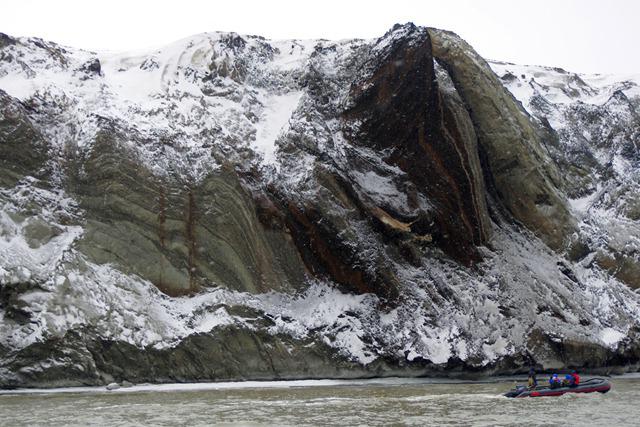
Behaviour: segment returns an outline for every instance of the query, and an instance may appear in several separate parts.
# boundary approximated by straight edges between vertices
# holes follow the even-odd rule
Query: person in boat
[[[580,377],[577,371],[575,370],[574,369],[571,373],[572,378],[573,380],[571,385],[574,386],[574,387],[579,385],[580,383]]]
[[[574,385],[574,379],[572,375],[570,374],[566,374],[564,379],[562,381],[562,386],[567,387],[575,386]]]
[[[549,382],[550,388],[557,388],[562,386],[562,383],[560,379],[559,378],[557,373],[555,373],[550,377]]]
[[[536,376],[535,371],[532,367],[529,372],[528,383],[528,388],[530,389],[534,389],[537,385],[537,380]]]

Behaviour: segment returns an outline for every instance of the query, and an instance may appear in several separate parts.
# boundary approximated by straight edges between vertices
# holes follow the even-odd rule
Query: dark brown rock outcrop
[[[474,247],[487,242],[491,234],[491,224],[486,206],[484,185],[476,143],[476,137],[463,105],[454,93],[449,93],[438,85],[429,33],[414,27],[410,36],[392,42],[390,46],[381,50],[372,60],[378,66],[350,89],[353,106],[342,115],[347,120],[361,123],[349,137],[354,144],[364,144],[386,153],[384,160],[405,172],[409,180],[432,201],[434,225],[431,233],[435,244],[462,263],[468,265],[479,259]]]

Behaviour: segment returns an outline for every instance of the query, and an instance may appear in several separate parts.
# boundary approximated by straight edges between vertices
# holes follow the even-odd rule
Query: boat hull
[[[529,389],[522,387],[514,389],[504,394],[504,396],[513,398],[536,397],[549,397],[560,396],[569,393],[591,393],[595,392],[606,393],[611,389],[611,384],[607,379],[595,378],[586,381],[577,386],[552,388],[548,387],[538,387],[534,389]]]

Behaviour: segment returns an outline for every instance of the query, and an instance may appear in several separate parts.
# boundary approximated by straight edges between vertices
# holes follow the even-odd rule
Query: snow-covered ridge
[[[405,34],[398,30],[377,44],[374,40],[348,40],[337,42],[322,40],[267,40],[260,37],[217,32],[194,35],[155,50],[128,52],[92,52],[61,46],[38,39],[22,38],[3,49],[3,65],[0,69],[0,89],[24,102],[60,104],[60,116],[47,118],[58,122],[55,129],[46,129],[53,142],[61,144],[72,138],[80,147],[91,142],[97,129],[97,117],[105,118],[127,124],[136,123],[133,130],[148,138],[171,138],[175,144],[163,160],[145,152],[141,156],[159,173],[167,170],[166,164],[187,157],[196,164],[189,168],[196,177],[215,167],[205,146],[221,144],[250,148],[267,164],[275,163],[276,141],[301,100],[303,76],[316,49],[331,48],[339,50],[338,56],[361,44],[370,44],[375,52]],[[490,65],[517,99],[531,113],[531,102],[539,95],[552,104],[583,103],[603,106],[618,90],[630,98],[640,97],[640,74],[627,76],[578,74],[551,67],[521,65],[492,61]]]
[[[0,70],[0,89],[24,102],[60,105],[60,116],[43,118],[43,122],[56,121],[56,127],[43,126],[54,143],[61,145],[71,138],[80,147],[91,143],[98,127],[97,120],[103,118],[130,126],[141,138],[173,140],[169,152],[161,158],[140,147],[140,155],[152,169],[161,174],[168,169],[175,169],[196,179],[217,166],[211,160],[209,147],[217,145],[233,146],[237,152],[250,147],[266,163],[274,163],[276,142],[301,97],[301,77],[316,46],[337,45],[329,41],[299,40],[270,41],[254,36],[242,36],[232,33],[204,33],[181,40],[156,50],[129,53],[91,52],[60,46],[37,39],[23,38],[3,49],[4,62]],[[188,156],[190,165],[185,165]]]
[[[513,95],[529,110],[531,99],[536,95],[542,96],[552,104],[569,104],[579,102],[596,105],[602,105],[611,99],[615,92],[620,91],[630,98],[640,97],[640,74],[623,75],[607,74],[584,74],[566,71],[560,68],[529,65],[521,65],[497,61],[488,61],[491,68],[500,78]]]

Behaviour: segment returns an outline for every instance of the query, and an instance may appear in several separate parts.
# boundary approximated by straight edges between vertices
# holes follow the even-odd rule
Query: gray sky
[[[48,0],[15,0],[4,2],[0,9],[0,32],[20,36],[35,36],[72,46],[91,49],[126,50],[157,46],[197,33],[216,30],[262,35],[268,38],[320,38],[335,39],[356,37],[367,38],[378,37],[395,23],[411,21],[417,24],[448,29],[456,32],[470,43],[486,58],[528,64],[559,66],[572,71],[611,73],[640,73],[640,24],[640,1],[632,0],[436,0],[411,1],[407,0],[367,1],[332,0],[297,1],[285,0],[259,1],[237,0],[212,1],[196,0],[108,0],[104,1]]]

